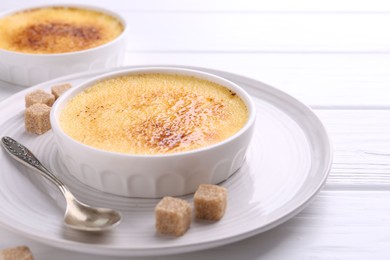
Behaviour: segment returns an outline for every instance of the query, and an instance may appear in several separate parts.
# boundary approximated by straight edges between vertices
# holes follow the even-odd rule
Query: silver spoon
[[[27,148],[13,139],[7,136],[2,138],[2,145],[5,149],[14,159],[31,168],[36,170],[44,177],[53,183],[63,194],[66,200],[66,212],[64,218],[65,225],[76,230],[89,231],[103,231],[108,230],[119,224],[121,217],[120,213],[111,209],[105,208],[98,208],[92,207],[78,201],[65,185],[53,174],[45,167],[41,163]]]

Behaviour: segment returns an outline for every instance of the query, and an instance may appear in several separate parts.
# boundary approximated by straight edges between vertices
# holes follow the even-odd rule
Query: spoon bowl
[[[81,202],[75,198],[66,185],[45,167],[33,154],[30,150],[12,138],[6,136],[2,138],[2,145],[11,157],[39,173],[54,184],[61,192],[64,196],[66,201],[66,211],[64,217],[64,224],[73,229],[83,231],[96,231],[96,232],[109,230],[118,225],[121,220],[121,216],[119,212],[112,209],[106,208],[93,207]]]
[[[111,228],[119,223],[121,219],[121,215],[116,211],[106,208],[98,208],[89,206],[76,200],[72,200],[74,201],[67,205],[67,209],[64,218],[64,223],[69,227],[77,230],[88,231],[101,231],[106,230]]]

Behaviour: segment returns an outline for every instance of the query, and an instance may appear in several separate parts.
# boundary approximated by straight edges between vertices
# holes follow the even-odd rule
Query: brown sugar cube
[[[0,259],[3,260],[33,260],[33,256],[29,248],[25,246],[18,246],[18,247],[3,249],[4,250],[0,250]]]
[[[25,127],[27,131],[33,133],[38,134],[42,134],[46,132],[51,129],[50,118],[50,112],[51,108],[44,104],[40,104],[38,103],[33,105],[26,108],[24,116],[25,122]]]
[[[194,198],[195,217],[199,219],[214,220],[220,220],[223,216],[225,212],[227,204],[227,189],[216,185],[206,184],[201,184],[195,193]]]
[[[51,94],[44,91],[40,89],[31,92],[25,96],[25,106],[28,107],[35,104],[39,103],[41,104],[45,104],[48,106],[52,106],[55,100],[54,95]]]
[[[191,222],[191,218],[192,210],[190,204],[186,201],[178,198],[168,197],[164,197],[157,205],[155,209],[156,224],[155,225],[158,232],[169,235],[180,236],[184,234],[190,226]]]
[[[66,91],[71,88],[71,84],[67,83],[59,85],[57,85],[52,87],[51,90],[51,92],[54,96],[56,101],[56,99],[60,96]]]

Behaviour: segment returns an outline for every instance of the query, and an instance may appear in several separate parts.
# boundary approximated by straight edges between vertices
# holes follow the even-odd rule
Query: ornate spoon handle
[[[13,158],[22,163],[30,168],[37,170],[41,175],[50,181],[54,184],[64,193],[64,189],[67,189],[64,184],[41,163],[28,148],[18,142],[10,137],[6,136],[2,138],[2,145],[5,149]]]

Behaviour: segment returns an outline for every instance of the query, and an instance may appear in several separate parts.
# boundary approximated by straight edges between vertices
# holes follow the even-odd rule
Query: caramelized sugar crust
[[[135,154],[161,154],[187,151],[214,144],[231,136],[241,129],[248,119],[248,111],[241,98],[227,88],[211,82],[188,76],[168,74],[138,74],[120,77],[102,81],[75,96],[67,105],[62,112],[60,119],[61,128],[69,135],[80,142],[105,150]]]
[[[13,14],[0,19],[0,48],[12,51],[30,53],[41,53],[46,54],[72,52],[92,48],[106,43],[116,38],[123,30],[122,24],[116,19],[108,15],[95,11],[75,8],[55,7],[45,8],[34,9]]]

